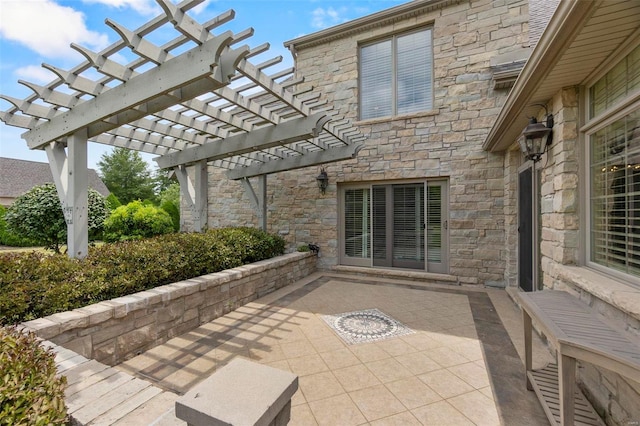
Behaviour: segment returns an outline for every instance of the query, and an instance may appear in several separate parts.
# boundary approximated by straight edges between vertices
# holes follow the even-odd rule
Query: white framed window
[[[433,65],[432,32],[431,27],[392,36],[388,38],[360,46],[360,84],[359,88],[360,98],[360,119],[368,119],[413,113],[431,110],[433,106]]]
[[[386,267],[423,270],[441,273],[448,273],[448,183],[443,180],[341,185],[339,189],[340,227],[340,263],[346,265],[373,267]]]
[[[634,277],[630,280],[637,283],[640,276],[640,44],[612,67],[588,89],[588,116],[590,120],[586,134],[588,159],[589,192],[588,219],[589,226],[588,239],[589,243],[588,264],[621,277]]]

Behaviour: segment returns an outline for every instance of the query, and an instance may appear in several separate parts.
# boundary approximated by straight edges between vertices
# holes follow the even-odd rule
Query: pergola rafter
[[[230,10],[200,25],[186,13],[202,0],[185,0],[178,4],[165,0],[156,0],[165,12],[133,31],[107,19],[106,24],[120,36],[116,42],[97,53],[74,43],[70,46],[83,55],[85,60],[69,71],[42,64],[57,77],[46,86],[19,81],[34,92],[24,99],[0,95],[13,106],[0,114],[0,119],[9,125],[28,130],[22,135],[31,149],[44,149],[47,153],[69,229],[69,254],[83,258],[87,248],[86,220],[87,214],[86,185],[86,145],[88,141],[155,154],[159,167],[173,169],[180,183],[182,195],[191,209],[196,229],[204,229],[207,224],[207,169],[209,165],[228,169],[227,176],[241,182],[256,210],[262,226],[266,226],[266,174],[351,158],[357,154],[365,137],[347,120],[337,116],[325,99],[311,88],[295,89],[304,79],[295,76],[295,68],[268,71],[282,62],[282,57],[275,57],[254,65],[250,60],[267,51],[268,43],[252,48],[238,45],[253,36],[252,28],[234,34],[230,31],[213,32],[234,18],[235,13]],[[160,45],[152,41],[152,34],[172,28],[177,34]],[[250,177],[259,177],[259,191],[253,191]],[[122,63],[122,57],[133,57],[127,64]]]

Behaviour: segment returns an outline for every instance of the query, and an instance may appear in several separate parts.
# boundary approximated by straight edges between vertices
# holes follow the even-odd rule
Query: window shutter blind
[[[397,107],[397,115],[429,110],[432,108],[432,80],[431,71],[432,67],[431,34],[430,29],[397,37],[397,93],[396,97]]]
[[[391,39],[381,42],[361,47],[360,58],[361,75],[360,86],[360,110],[361,119],[365,119],[388,116],[392,115],[392,44]]]
[[[402,186],[394,186],[393,191],[394,202],[393,211],[394,215],[393,220],[393,228],[394,232],[393,241],[393,255],[394,259],[403,260],[424,260],[424,230],[422,225],[424,222],[424,195],[423,185],[404,185]]]
[[[635,275],[640,275],[640,132],[635,129],[640,129],[640,111],[639,110],[595,133],[591,138],[591,258],[595,263]]]
[[[595,83],[589,90],[590,96],[590,117],[595,117],[602,113],[633,92],[640,88],[640,46],[638,46],[627,56]]]
[[[369,257],[370,248],[369,227],[370,214],[369,199],[369,189],[347,189],[345,192],[344,212],[345,222],[345,255],[350,257],[365,258]]]
[[[442,262],[442,257],[441,253],[442,241],[442,190],[441,186],[427,186],[427,209],[426,216],[427,238],[427,248],[428,246],[427,259],[430,262]]]

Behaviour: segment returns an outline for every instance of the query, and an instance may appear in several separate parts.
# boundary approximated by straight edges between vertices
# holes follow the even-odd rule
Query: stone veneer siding
[[[357,158],[326,165],[330,185],[325,195],[319,193],[315,180],[320,167],[312,167],[268,176],[268,231],[282,234],[291,250],[300,244],[313,243],[320,245],[319,268],[326,269],[338,264],[338,185],[365,182],[401,182],[413,179],[439,178],[448,180],[449,198],[449,271],[461,284],[481,284],[504,285],[506,261],[509,255],[505,248],[505,192],[503,155],[485,152],[481,146],[507,95],[508,90],[494,90],[490,62],[492,57],[528,46],[528,0],[472,0],[415,15],[308,47],[297,45],[296,74],[305,78],[299,89],[314,88],[341,114],[351,119],[368,138]],[[358,47],[360,43],[424,26],[433,26],[434,84],[434,108],[423,113],[358,122]],[[223,170],[209,167],[209,226],[257,225],[258,221],[241,186],[226,179]],[[189,213],[184,211],[185,225],[189,227]]]
[[[186,280],[66,312],[56,314],[24,323],[25,327],[35,332],[39,337],[71,350],[83,356],[113,366],[155,346],[223,315],[273,291],[286,286],[315,272],[317,259],[313,254],[297,252],[231,269]]]
[[[581,201],[581,195],[588,198],[588,182],[584,180],[584,196],[580,191],[580,179],[586,179],[586,175],[581,175],[580,170],[585,164],[586,149],[581,149],[579,133],[579,88],[569,87],[557,93],[551,100],[547,108],[554,113],[553,142],[548,153],[537,165],[540,178],[540,265],[541,277],[544,287],[566,291],[574,295],[592,307],[620,329],[626,331],[634,338],[640,338],[640,291],[581,266],[580,227],[588,228],[580,214],[580,208],[589,208],[586,200]],[[581,387],[600,415],[608,425],[629,425],[640,420],[640,384],[581,361],[578,370],[578,379]],[[517,252],[517,234],[511,244],[513,252]],[[514,173],[517,179],[517,168],[506,168],[505,173]],[[505,203],[512,205],[517,201],[517,193],[513,193],[512,200]]]

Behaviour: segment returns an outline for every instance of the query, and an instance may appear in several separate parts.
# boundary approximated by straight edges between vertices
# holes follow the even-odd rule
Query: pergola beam
[[[288,121],[272,126],[257,129],[249,133],[244,133],[200,146],[186,148],[181,151],[163,156],[155,159],[159,167],[163,169],[177,166],[183,164],[191,164],[198,161],[205,160],[209,161],[221,159],[231,156],[241,155],[247,153],[318,136],[329,118],[323,115],[318,114]]]
[[[220,62],[236,62],[248,53],[248,48],[232,51],[227,51],[225,57],[221,56],[222,51],[232,39],[231,32],[226,32],[194,48],[187,54],[175,57],[116,87],[104,92],[100,96],[83,103],[81,113],[71,110],[54,117],[49,121],[28,132],[23,136],[31,149],[41,148],[52,140],[58,140],[83,128],[87,129],[99,122],[105,123],[86,136],[91,137],[169,107],[176,104],[176,97],[166,95],[175,90],[185,88],[185,81],[192,86],[202,79],[207,79],[211,74],[212,68],[220,68]],[[189,94],[194,97],[216,88],[211,84],[206,84]],[[227,76],[225,81],[217,81],[217,86],[221,87],[229,82]],[[136,106],[142,106],[142,113],[131,108]],[[108,124],[102,120],[109,120]]]
[[[324,97],[309,87],[295,87],[305,79],[295,76],[295,68],[280,69],[267,74],[265,70],[281,63],[282,57],[267,59],[256,65],[248,60],[268,50],[268,43],[253,48],[235,47],[254,33],[251,28],[235,34],[229,31],[216,35],[211,30],[233,19],[235,12],[229,11],[201,24],[186,14],[202,0],[181,0],[177,5],[171,0],[156,0],[165,12],[132,31],[107,19],[107,23],[121,38],[97,53],[73,43],[73,47],[86,59],[68,71],[43,63],[44,68],[58,76],[45,86],[22,82],[34,92],[23,99],[0,96],[13,105],[7,111],[0,111],[0,120],[11,126],[28,129],[22,136],[31,149],[43,149],[47,152],[59,195],[65,211],[69,232],[69,255],[80,258],[86,254],[86,233],[77,227],[86,215],[86,162],[87,141],[159,155],[158,164],[164,168],[174,168],[180,183],[182,196],[192,213],[195,231],[207,227],[208,166],[226,168],[230,178],[241,180],[257,213],[261,227],[266,228],[266,183],[268,174],[351,158],[357,153],[364,138],[349,120],[339,117]],[[160,46],[153,43],[150,36],[156,31],[169,32],[172,26],[176,35]],[[119,63],[131,53],[135,56],[131,61]]]
[[[319,151],[307,153],[303,155],[270,161],[262,164],[231,169],[226,173],[229,179],[235,180],[269,174],[296,169],[343,160],[354,158],[363,145],[349,145],[339,148],[333,148],[329,150]]]

